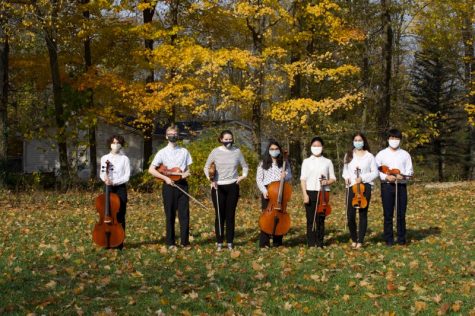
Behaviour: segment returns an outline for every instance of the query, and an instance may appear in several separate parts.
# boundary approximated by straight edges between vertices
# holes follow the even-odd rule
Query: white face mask
[[[120,151],[119,150],[121,149],[121,144],[114,144],[114,143],[110,145],[112,152],[116,153]]]
[[[316,147],[312,146],[311,149],[312,154],[316,156],[320,155],[322,153],[323,147]]]
[[[400,144],[400,140],[396,139],[390,139],[389,141],[388,139],[389,146],[394,149],[397,149],[398,148]]]

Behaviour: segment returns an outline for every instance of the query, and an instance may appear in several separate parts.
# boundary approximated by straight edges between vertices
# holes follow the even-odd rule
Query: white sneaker
[[[357,247],[357,243],[356,242],[352,242],[351,246],[352,248],[356,248]]]
[[[217,251],[221,251],[222,249],[223,244],[221,243],[217,243]]]
[[[363,245],[361,244],[363,243],[357,243],[355,248],[357,249],[361,249]]]
[[[234,248],[232,243],[228,243],[227,246],[228,250],[232,250]]]

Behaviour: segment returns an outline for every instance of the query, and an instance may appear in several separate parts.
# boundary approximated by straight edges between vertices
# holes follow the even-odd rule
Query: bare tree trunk
[[[143,132],[144,139],[143,156],[143,170],[147,170],[149,160],[153,153],[153,131],[155,125],[151,124],[146,126]],[[155,12],[155,8],[148,8],[143,11],[143,24],[151,23]],[[146,84],[151,83],[155,81],[154,74],[154,69],[149,69],[146,78]],[[152,51],[153,47],[154,41],[149,39],[145,39],[144,42],[145,49]]]
[[[62,85],[60,77],[57,42],[55,29],[58,22],[58,0],[51,0],[52,5],[51,24],[44,26],[45,39],[49,57],[53,88],[53,96],[55,112],[55,118],[57,133],[57,140],[59,152],[59,156],[61,179],[63,182],[69,178],[69,167],[67,153],[66,133],[65,132],[66,127],[64,115],[62,89]]]
[[[470,92],[474,90],[475,86],[475,81],[473,77],[473,73],[475,70],[475,59],[473,42],[475,39],[475,31],[472,22],[472,18],[474,13],[472,5],[472,10],[468,12],[465,12],[463,28],[462,33],[464,45],[464,65],[465,83],[467,98],[467,102],[470,104],[475,104],[475,94],[470,95]],[[471,180],[475,179],[475,126],[468,126],[469,142],[467,148],[467,161],[465,171],[466,178]]]
[[[254,75],[256,88],[255,89],[256,96],[254,101],[252,105],[252,114],[251,121],[253,129],[253,134],[254,150],[261,156],[262,139],[261,141],[262,132],[261,128],[262,112],[262,107],[264,91],[264,65],[262,64],[255,70]],[[262,56],[263,48],[263,31],[265,27],[264,22],[265,24],[264,18],[260,17],[258,27],[253,27],[248,20],[247,22],[248,28],[251,32],[253,41],[253,50],[256,55]]]
[[[380,139],[381,143],[384,143],[390,123],[391,101],[391,90],[392,68],[393,42],[393,32],[391,24],[391,14],[390,12],[391,0],[381,0],[382,18],[382,23],[385,37],[382,49],[384,79],[382,89],[382,102],[378,116],[378,126],[380,134]]]
[[[9,47],[8,36],[4,27],[6,23],[6,18],[4,21],[3,18],[0,22],[0,163],[6,162],[7,158],[7,150],[8,136],[7,138],[8,124],[7,107],[8,101],[9,75]]]
[[[97,175],[97,158],[96,129],[96,125],[94,122],[88,129],[88,141],[90,156],[89,167],[90,165],[90,179],[92,180],[96,179]],[[85,71],[87,72],[92,65],[91,39],[88,35],[84,41],[84,53]],[[94,105],[93,98],[93,89],[87,89],[87,108],[92,109]],[[88,9],[83,12],[83,16],[87,21],[90,17],[90,13]],[[82,0],[82,4],[85,4],[89,3],[89,0]]]

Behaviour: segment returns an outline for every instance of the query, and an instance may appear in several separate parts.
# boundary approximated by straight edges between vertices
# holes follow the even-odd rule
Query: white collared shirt
[[[379,152],[376,156],[376,163],[378,168],[383,165],[388,167],[391,169],[399,169],[402,175],[411,176],[413,175],[413,167],[411,158],[410,154],[406,151],[402,149],[392,150],[389,146]],[[379,172],[380,177],[381,181],[386,181],[386,174]],[[405,180],[402,180],[398,183],[405,183]]]
[[[345,162],[344,166],[342,176],[345,180],[350,179],[350,187],[356,183],[356,169],[359,168],[360,170],[360,176],[363,183],[368,183],[374,185],[373,181],[377,178],[379,173],[376,163],[375,157],[370,152],[366,151],[363,156],[358,156],[354,150],[353,154],[353,158],[347,165]]]
[[[313,155],[308,158],[304,159],[301,169],[301,175],[300,180],[306,180],[306,189],[309,191],[320,191],[320,179],[323,174],[327,180],[330,179],[336,180],[333,164],[332,164],[331,160],[326,158],[322,156],[318,157]],[[325,186],[325,191],[330,191],[329,186]]]
[[[106,180],[106,162],[109,161],[110,163],[109,178],[114,186],[116,186],[128,182],[130,177],[130,162],[128,157],[121,151],[116,154],[110,153],[103,156],[101,158],[100,178],[104,181]]]
[[[179,146],[173,146],[170,142],[167,146],[158,151],[153,160],[151,164],[156,167],[160,166],[161,164],[165,165],[169,169],[178,167],[183,172],[187,170],[189,165],[192,164],[192,160],[191,156],[186,148],[183,148]]]

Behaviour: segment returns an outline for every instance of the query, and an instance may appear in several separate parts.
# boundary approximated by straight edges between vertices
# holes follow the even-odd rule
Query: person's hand
[[[325,186],[330,185],[329,181],[327,180],[322,180],[321,182],[322,186]]]
[[[396,181],[396,177],[392,175],[387,175],[386,178],[387,181],[390,182],[394,182]]]
[[[236,182],[238,184],[247,177],[243,176],[239,176]]]
[[[396,177],[397,180],[403,180],[404,178],[401,174],[397,174]]]
[[[361,177],[357,177],[359,178],[356,178],[356,182],[357,184],[362,183],[362,181]]]
[[[186,171],[182,173],[182,178],[184,179],[190,176],[191,174],[189,170]]]
[[[165,177],[164,182],[165,180],[166,184],[170,185],[174,185],[173,179],[172,181],[169,177]]]
[[[113,185],[112,179],[111,181],[108,177],[105,181],[105,184],[111,186],[109,185]]]
[[[345,183],[347,187],[349,187],[351,183],[351,180],[349,179],[345,179]]]
[[[305,192],[303,196],[304,204],[309,204],[310,200],[308,194],[306,193]]]
[[[217,182],[216,181],[212,181],[210,187],[211,185],[211,188],[217,189]]]
[[[263,195],[264,199],[268,199],[268,192],[264,192]]]
[[[281,176],[280,178],[283,179],[287,176],[288,172],[286,171],[282,171]]]

